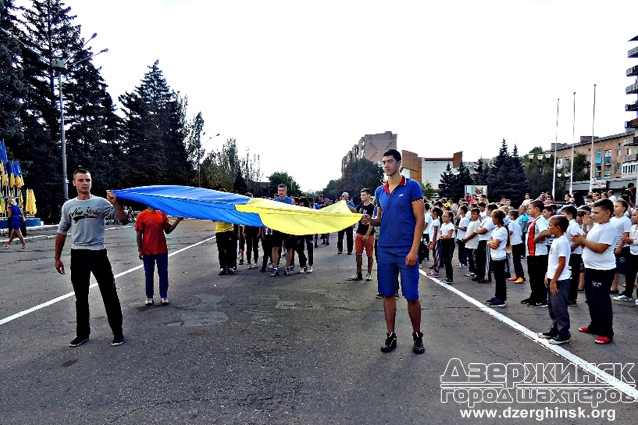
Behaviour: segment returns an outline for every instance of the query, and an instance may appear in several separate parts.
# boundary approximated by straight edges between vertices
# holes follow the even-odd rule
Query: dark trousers
[[[459,263],[463,265],[467,265],[467,254],[464,241],[458,240],[456,242],[458,245],[458,252],[457,254]]]
[[[506,301],[506,286],[505,267],[506,259],[502,259],[500,260],[491,260],[490,264],[494,273],[495,287],[495,297],[499,300]]]
[[[262,260],[262,271],[266,270],[268,262],[272,255],[272,250],[273,244],[272,235],[265,235],[262,239],[262,247],[263,251]]]
[[[312,235],[307,235],[305,236],[295,236],[295,250],[299,258],[299,263],[300,267],[313,266],[313,244]],[[304,252],[304,243],[307,250],[307,258]]]
[[[257,234],[247,233],[246,236],[246,255],[247,261],[250,265],[252,257],[254,257],[254,263],[256,264],[258,260],[258,256],[259,240]]]
[[[486,256],[487,242],[488,241],[484,240],[479,242],[478,247],[475,252],[476,260],[476,274],[478,279],[485,279],[486,275]]]
[[[145,254],[143,257],[143,261],[145,273],[145,290],[147,298],[153,298],[154,292],[154,274],[155,264],[157,264],[158,275],[159,279],[159,292],[161,298],[167,298],[167,293],[169,284],[168,279],[168,253],[163,253],[161,254]]]
[[[466,248],[469,268],[469,272],[474,273],[476,273],[475,254],[476,249],[472,249]]]
[[[218,251],[218,257],[220,269],[236,268],[237,255],[237,239],[234,231],[227,231],[225,232],[220,232],[216,233],[216,240]]]
[[[636,279],[638,272],[638,255],[634,255],[630,254],[628,260],[627,268],[627,272],[625,276],[626,282],[626,287],[623,294],[629,298],[632,298],[633,291]]]
[[[531,293],[529,299],[531,303],[539,303],[537,302],[545,303],[547,300],[547,295],[544,281],[548,265],[548,255],[533,256],[529,255],[527,259],[529,278]]]
[[[115,284],[115,280],[106,250],[79,250],[71,249],[71,281],[74,289],[76,300],[76,337],[88,337],[90,333],[90,316],[88,299],[91,273],[93,274],[98,284],[104,304],[108,322],[115,337],[123,337],[122,322],[122,312]]]
[[[349,254],[353,252],[354,243],[353,234],[353,226],[349,226],[346,228],[338,231],[338,235],[337,248],[339,252],[343,252],[343,244],[344,234],[346,235],[347,241],[347,251]]]
[[[573,254],[573,252],[570,256],[569,265],[571,272],[571,276],[570,283],[568,291],[568,301],[576,302],[577,298],[581,266],[582,256],[581,254]]]
[[[445,267],[446,278],[453,279],[453,270],[452,261],[454,253],[455,245],[453,239],[443,239],[445,240],[440,240],[441,244],[441,255],[442,261]]]
[[[571,338],[570,329],[570,319],[568,309],[568,290],[572,279],[566,279],[557,281],[558,294],[552,295],[548,287],[546,288],[549,314],[552,321],[551,333],[558,333],[568,338]]]
[[[606,270],[598,270],[585,268],[585,293],[590,315],[590,323],[588,327],[591,333],[607,337],[613,340],[613,316],[611,299],[609,293],[616,269]]]
[[[420,260],[429,260],[430,258],[430,251],[428,247],[429,241],[429,234],[425,233],[423,236],[422,240],[425,246],[423,252],[423,258]]]
[[[525,278],[524,270],[522,264],[522,257],[524,256],[525,248],[523,243],[515,245],[512,245],[512,249],[511,254],[514,267],[515,276],[519,278]]]

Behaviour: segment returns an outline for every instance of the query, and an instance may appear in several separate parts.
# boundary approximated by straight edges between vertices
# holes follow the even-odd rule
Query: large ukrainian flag
[[[255,198],[207,189],[182,186],[174,186],[158,185],[116,190],[112,190],[118,199],[132,201],[157,209],[171,216],[207,220],[211,220],[250,226],[265,226],[284,233],[294,235],[322,234],[338,231],[354,224],[360,220],[362,214],[352,213],[344,200],[319,210],[276,202],[272,200]]]

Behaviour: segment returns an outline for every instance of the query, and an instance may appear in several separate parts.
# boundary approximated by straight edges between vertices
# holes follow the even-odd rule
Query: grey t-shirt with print
[[[72,249],[97,250],[101,250],[105,249],[104,241],[105,225],[105,219],[118,221],[113,205],[107,199],[92,195],[88,200],[80,200],[75,198],[68,201],[62,206],[61,218],[57,232],[66,236],[70,228],[71,236],[73,240]]]

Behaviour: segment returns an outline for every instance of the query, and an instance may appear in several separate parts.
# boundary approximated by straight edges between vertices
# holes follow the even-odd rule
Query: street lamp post
[[[68,187],[67,162],[65,132],[64,109],[64,103],[62,79],[62,72],[68,69],[69,66],[76,65],[92,58],[102,53],[108,52],[108,49],[104,49],[95,54],[90,53],[87,57],[69,64],[70,58],[66,59],[54,59],[50,62],[53,69],[57,70],[58,74],[59,103],[60,111],[60,122],[61,144],[62,166],[62,174],[63,196],[64,200],[68,200]],[[98,35],[95,33],[82,45],[82,49],[93,39]]]
[[[536,165],[538,172],[538,178],[539,190],[542,189],[542,175],[544,168],[544,161],[552,156],[550,153],[532,154],[534,153],[526,155],[532,164]]]

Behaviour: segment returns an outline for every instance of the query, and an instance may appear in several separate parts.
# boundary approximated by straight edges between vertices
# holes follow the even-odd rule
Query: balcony
[[[638,111],[638,102],[631,104],[626,104],[625,107],[625,111]]]
[[[627,68],[626,74],[628,77],[633,76],[638,76],[638,65],[636,65],[632,67],[628,69]]]
[[[606,156],[604,159],[605,164],[607,165],[611,164],[612,160],[611,156]]]
[[[638,161],[638,154],[634,154],[632,155],[625,155],[623,158],[623,163],[632,162]]]
[[[634,47],[634,48],[628,51],[628,58],[637,58],[638,56],[638,47]]]
[[[638,82],[627,87],[626,88],[626,94],[637,94],[638,92]]]
[[[625,122],[625,128],[629,129],[630,128],[638,128],[638,118],[628,121]]]
[[[634,146],[638,145],[638,137],[636,136],[632,137],[630,137],[623,140],[622,146]]]

